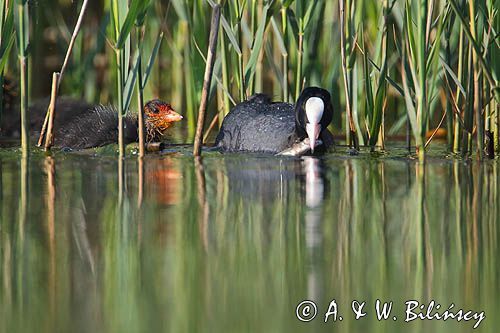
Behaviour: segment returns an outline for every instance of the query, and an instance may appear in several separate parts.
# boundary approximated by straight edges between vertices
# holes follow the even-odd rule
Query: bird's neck
[[[134,142],[138,140],[138,131],[139,127],[138,120],[138,114],[127,114],[124,118],[124,124],[126,128],[126,133],[134,138]],[[144,126],[146,138],[146,142],[153,142],[160,141],[162,136],[155,125],[151,122],[144,118]]]

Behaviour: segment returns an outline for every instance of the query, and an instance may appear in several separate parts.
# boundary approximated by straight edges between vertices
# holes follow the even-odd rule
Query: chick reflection
[[[163,160],[154,161],[154,163],[145,163],[146,173],[146,183],[150,188],[150,193],[155,195],[156,202],[163,205],[174,205],[180,203],[181,191],[181,184],[182,174],[180,170],[179,162],[173,159],[161,159]]]
[[[304,183],[306,211],[305,214],[305,239],[309,257],[308,264],[308,295],[309,299],[320,302],[323,288],[321,267],[318,258],[322,252],[321,248],[322,244],[322,235],[321,224],[323,216],[322,204],[325,198],[325,182],[322,173],[322,160],[312,157],[304,157],[302,160],[302,165],[305,185]]]

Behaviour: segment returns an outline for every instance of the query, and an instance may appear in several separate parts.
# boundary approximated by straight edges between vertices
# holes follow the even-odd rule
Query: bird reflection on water
[[[317,258],[321,255],[322,247],[322,228],[323,214],[322,205],[325,198],[325,184],[323,172],[322,160],[311,156],[302,157],[302,164],[305,181],[305,199],[306,207],[305,214],[305,234],[306,246],[308,250],[308,265],[307,292],[309,300],[313,300],[317,302],[321,300],[323,286],[322,279],[321,267],[318,263]]]

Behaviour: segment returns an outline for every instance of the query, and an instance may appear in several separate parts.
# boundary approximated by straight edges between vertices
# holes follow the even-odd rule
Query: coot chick
[[[54,124],[55,133],[54,138],[54,146],[60,148],[83,149],[98,147],[117,142],[118,132],[118,112],[113,106],[93,105],[77,100],[62,97],[58,99]],[[182,119],[181,115],[174,111],[170,105],[158,99],[154,99],[146,103],[144,107],[144,119],[147,142],[160,141],[163,134],[173,123]],[[38,135],[43,123],[48,104],[48,99],[32,105],[29,109],[30,126],[31,132],[36,136]],[[138,119],[137,114],[126,114],[124,118],[124,140],[125,144],[138,141]],[[10,116],[3,120],[2,134],[8,136],[17,136],[19,129],[19,114],[10,112]]]
[[[326,149],[333,145],[333,135],[328,131],[327,127],[331,122],[333,114],[333,109],[329,92],[321,88],[315,87],[308,87],[303,90],[295,105],[282,102],[272,102],[269,97],[263,94],[254,95],[250,99],[235,106],[224,119],[216,140],[215,145],[220,151],[233,152],[241,151],[252,152],[278,153],[309,137],[311,153],[314,152],[317,138],[321,140]]]

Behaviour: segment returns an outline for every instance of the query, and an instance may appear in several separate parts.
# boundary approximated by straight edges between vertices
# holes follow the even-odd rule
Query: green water
[[[500,164],[496,161],[479,162],[431,157],[424,166],[400,154],[373,156],[365,152],[356,157],[348,156],[344,150],[319,159],[210,154],[197,162],[183,150],[147,156],[142,166],[131,156],[122,165],[123,177],[118,176],[119,166],[116,157],[57,153],[53,158],[35,153],[26,164],[13,152],[0,152],[0,332],[303,332],[307,331],[378,332],[471,332],[477,320],[459,321],[416,320],[405,323],[405,301],[414,300],[428,304],[432,299],[441,304],[441,313],[454,302],[454,310],[484,311],[485,318],[475,332],[497,332],[500,324],[500,256],[498,217],[500,202]],[[304,299],[317,303],[318,315],[312,322],[302,323],[296,317],[296,307]],[[377,321],[375,311],[376,299],[395,302],[389,320]],[[351,306],[352,300],[365,301],[366,316],[356,321]],[[337,321],[322,322],[332,299],[337,303]]]

